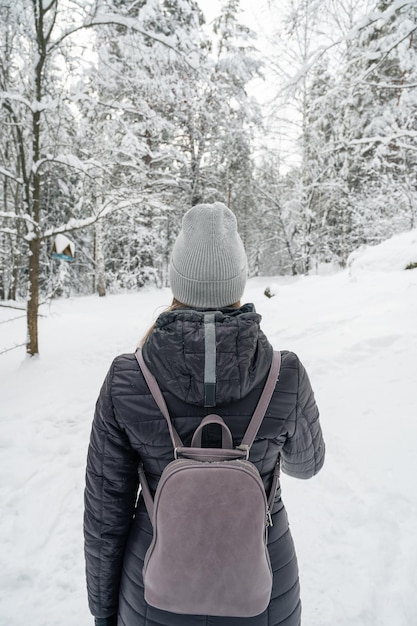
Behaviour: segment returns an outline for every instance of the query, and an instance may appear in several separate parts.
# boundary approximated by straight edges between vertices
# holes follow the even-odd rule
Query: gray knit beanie
[[[247,260],[243,244],[237,230],[237,223],[234,213],[222,203],[218,202],[212,204],[200,204],[193,207],[185,213],[182,222],[182,228],[175,242],[172,253],[170,268],[170,279],[171,289],[176,300],[186,305],[198,308],[221,308],[235,303],[242,297],[247,277]]]

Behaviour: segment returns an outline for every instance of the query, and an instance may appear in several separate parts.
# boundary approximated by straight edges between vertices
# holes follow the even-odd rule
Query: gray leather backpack
[[[271,512],[279,476],[278,462],[268,498],[261,477],[255,465],[249,461],[249,452],[273,394],[280,369],[281,355],[275,351],[267,381],[255,411],[240,445],[234,448],[231,432],[220,416],[212,414],[205,417],[194,433],[190,447],[185,447],[173,425],[164,399],[156,380],[145,364],[140,349],[136,356],[147,384],[159,408],[166,419],[174,449],[174,460],[168,464],[162,474],[153,501],[142,465],[138,471],[144,499],[153,527],[153,538],[145,558],[143,573],[146,603],[156,608],[180,614],[206,615],[232,617],[251,617],[262,613],[269,604],[272,586],[272,574],[267,545],[268,526],[272,524]],[[218,423],[222,430],[222,448],[201,448],[202,431],[205,425]]]

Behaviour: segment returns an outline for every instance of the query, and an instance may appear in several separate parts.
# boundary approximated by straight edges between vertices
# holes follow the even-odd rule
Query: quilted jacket
[[[184,616],[162,611],[145,604],[142,571],[145,554],[152,538],[152,527],[142,499],[138,494],[138,463],[143,462],[150,488],[154,492],[163,470],[174,456],[166,422],[155,403],[145,382],[134,354],[125,354],[116,358],[111,366],[98,398],[92,429],[87,461],[84,528],[87,583],[90,611],[98,618],[108,618],[108,625],[116,619],[119,626],[299,626],[301,611],[297,561],[285,509],[278,489],[272,512],[273,524],[269,531],[268,546],[274,577],[271,601],[265,613],[251,618],[223,618],[208,616]],[[260,317],[250,304],[237,309],[226,309],[216,312],[216,408],[204,408],[204,312],[184,309],[162,313],[143,349],[144,360],[159,382],[176,429],[186,446],[190,444],[193,432],[205,415],[215,412],[221,415],[232,432],[235,446],[240,443],[261,393],[272,358],[272,348],[260,328]],[[295,353],[283,351],[281,370],[273,397],[251,450],[250,460],[258,467],[268,493],[274,468],[279,458],[283,472],[298,478],[311,478],[323,465],[325,451],[316,403],[306,371]],[[204,428],[203,445],[220,446],[219,430],[215,425]]]

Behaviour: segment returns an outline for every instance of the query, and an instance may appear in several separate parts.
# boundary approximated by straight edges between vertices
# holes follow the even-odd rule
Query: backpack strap
[[[259,430],[262,421],[270,402],[275,389],[279,374],[281,365],[281,352],[274,351],[270,370],[264,388],[252,418],[245,433],[241,443],[237,448],[246,451],[247,458],[249,458],[249,451]],[[279,456],[273,474],[270,490],[267,497],[268,507],[268,525],[272,525],[272,518],[271,513],[278,485],[280,473],[280,460]]]
[[[237,448],[247,452],[247,456],[257,434],[264,416],[268,407],[275,389],[281,365],[281,353],[278,351],[274,351],[271,365],[269,373],[263,390],[251,420],[240,444]]]
[[[263,390],[253,415],[241,443],[237,448],[247,452],[247,456],[260,427],[263,418],[271,400],[276,384],[281,364],[281,353],[278,351],[274,351],[270,370]],[[140,348],[138,348],[135,355],[148,386],[154,399],[165,418],[167,422],[172,442],[174,449],[183,446],[183,443],[172,423],[165,400],[156,379],[150,371],[145,362]]]
[[[139,480],[144,501],[146,509],[153,527],[154,524],[154,500],[151,492],[149,486],[144,469],[143,463],[141,461],[138,469]]]
[[[154,399],[165,418],[167,422],[173,446],[175,449],[184,445],[175,428],[172,423],[166,403],[155,377],[152,374],[144,361],[141,349],[138,348],[135,355],[148,386]]]

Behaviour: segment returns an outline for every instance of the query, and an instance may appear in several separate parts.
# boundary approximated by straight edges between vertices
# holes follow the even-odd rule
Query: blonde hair
[[[164,312],[169,312],[181,309],[187,309],[191,310],[195,307],[191,307],[180,302],[174,297],[170,306],[167,307]],[[154,322],[145,334],[139,344],[142,348],[154,330],[156,322]],[[238,309],[241,305],[240,301],[230,304],[230,308],[234,308]]]

